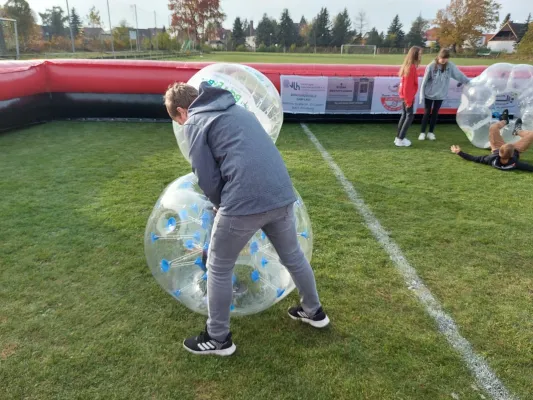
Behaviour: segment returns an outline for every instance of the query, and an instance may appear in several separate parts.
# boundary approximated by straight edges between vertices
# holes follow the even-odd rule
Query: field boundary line
[[[455,321],[444,310],[441,304],[434,296],[407,260],[400,248],[390,237],[377,218],[366,204],[353,185],[346,177],[341,169],[335,162],[330,154],[322,145],[306,124],[301,123],[301,127],[309,139],[314,145],[330,168],[360,215],[364,220],[365,224],[382,247],[387,253],[398,271],[403,277],[407,288],[413,292],[425,308],[427,313],[434,319],[440,332],[448,342],[462,357],[467,367],[475,378],[478,384],[482,388],[495,400],[519,400],[516,396],[512,395],[492,370],[483,357],[477,354],[470,343],[460,333]]]

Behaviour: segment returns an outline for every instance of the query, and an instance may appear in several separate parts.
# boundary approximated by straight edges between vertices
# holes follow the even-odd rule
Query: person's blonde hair
[[[508,144],[510,143],[502,145],[499,150],[499,155],[501,159],[507,160],[511,159],[513,157],[515,148],[513,144]]]
[[[190,106],[198,96],[198,90],[192,86],[185,83],[177,82],[170,85],[165,93],[164,98],[165,105],[168,111],[172,117],[177,116],[177,107],[188,109]]]
[[[411,66],[414,65],[418,67],[420,63],[421,53],[422,49],[418,46],[414,46],[410,48],[410,49],[404,60],[399,72],[400,77],[408,76],[410,71]]]

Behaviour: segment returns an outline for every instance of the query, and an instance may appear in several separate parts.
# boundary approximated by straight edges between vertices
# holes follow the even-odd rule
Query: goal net
[[[345,44],[341,46],[341,54],[363,54],[376,55],[377,51],[377,46],[373,45],[359,45],[349,44]]]
[[[17,24],[15,20],[4,18],[0,18],[0,59],[19,59],[19,44],[18,39]]]

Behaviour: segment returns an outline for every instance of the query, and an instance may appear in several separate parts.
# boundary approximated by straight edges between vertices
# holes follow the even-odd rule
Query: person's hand
[[[456,154],[459,154],[457,153],[461,152],[461,148],[460,147],[456,145],[452,145],[451,147],[451,151]]]

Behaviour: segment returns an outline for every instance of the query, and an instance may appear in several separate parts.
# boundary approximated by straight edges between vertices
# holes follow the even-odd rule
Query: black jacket
[[[507,164],[501,164],[498,149],[491,154],[486,156],[475,156],[462,152],[456,153],[461,157],[466,160],[488,165],[500,170],[504,171],[515,170],[521,170],[526,171],[533,172],[533,165],[523,162],[519,161],[519,153],[515,149],[515,153],[511,159]]]

